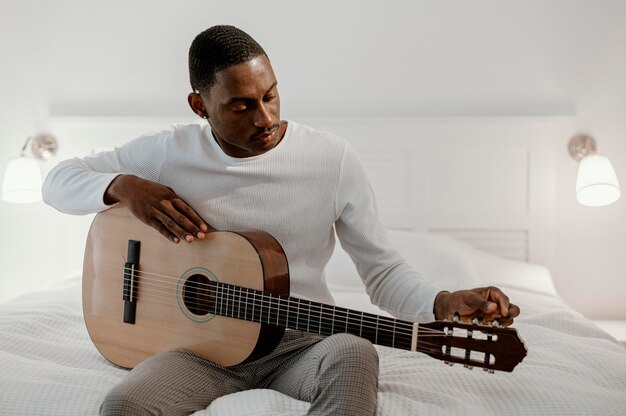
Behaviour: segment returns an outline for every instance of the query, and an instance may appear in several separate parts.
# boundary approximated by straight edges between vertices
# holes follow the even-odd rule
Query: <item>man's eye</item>
[[[269,102],[274,100],[276,96],[270,95],[264,97],[264,101]]]
[[[231,108],[232,111],[237,112],[242,112],[246,110],[247,109],[246,105],[242,104],[238,105],[236,105],[232,107]]]

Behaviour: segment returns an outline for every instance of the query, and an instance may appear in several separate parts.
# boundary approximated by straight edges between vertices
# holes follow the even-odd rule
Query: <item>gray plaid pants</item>
[[[310,403],[309,415],[367,416],[376,414],[378,382],[378,357],[375,349],[369,341],[347,334],[338,334],[325,338],[297,331],[286,331],[283,340],[272,353],[255,361],[231,367],[223,367],[188,351],[182,350],[169,351],[149,358],[130,371],[121,382],[108,393],[100,409],[101,415],[159,415],[163,416],[186,415],[205,408],[216,398],[235,392],[256,388],[269,388]]]

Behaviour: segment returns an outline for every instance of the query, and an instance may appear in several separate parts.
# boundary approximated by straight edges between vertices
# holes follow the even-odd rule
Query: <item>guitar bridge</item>
[[[127,260],[124,266],[123,291],[124,310],[123,321],[124,323],[135,324],[136,314],[136,301],[138,281],[138,273],[140,246],[140,241],[132,240],[128,240],[128,251]]]

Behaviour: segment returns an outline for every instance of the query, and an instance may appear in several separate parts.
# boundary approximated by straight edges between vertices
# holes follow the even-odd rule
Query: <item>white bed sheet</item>
[[[523,310],[515,325],[529,350],[528,355],[513,373],[490,374],[457,366],[451,368],[425,355],[377,346],[380,358],[379,415],[611,415],[624,415],[626,410],[626,348],[569,307],[553,292],[547,272],[543,268],[497,259],[441,237],[394,235],[391,240],[399,247],[404,239],[410,262],[421,262],[422,269],[434,276],[448,269],[447,283],[453,286],[477,283],[488,273]],[[105,394],[126,372],[104,361],[90,341],[82,320],[80,297],[80,278],[74,277],[48,290],[23,296],[0,306],[0,415],[95,415]],[[195,415],[211,416],[270,415],[305,415],[309,404],[269,390],[253,390],[223,397]],[[339,256],[330,266],[329,273],[345,268],[340,279],[329,279],[338,304],[359,309],[377,310],[351,277],[347,279],[348,269]]]

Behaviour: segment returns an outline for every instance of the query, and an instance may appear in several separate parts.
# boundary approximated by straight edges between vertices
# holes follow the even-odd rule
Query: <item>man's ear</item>
[[[191,92],[188,96],[188,102],[193,112],[202,118],[208,118],[208,115],[205,110],[204,105],[202,98],[199,93],[195,92]]]

